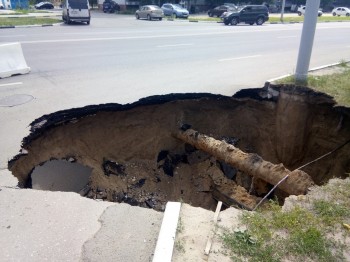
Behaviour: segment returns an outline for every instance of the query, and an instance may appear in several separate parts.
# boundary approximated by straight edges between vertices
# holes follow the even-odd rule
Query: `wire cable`
[[[299,170],[307,166],[324,158],[340,149],[349,143],[350,143],[350,139],[344,143],[339,146],[333,150],[311,161],[305,164],[294,170],[294,171],[299,169]],[[255,211],[277,187],[284,181],[288,178],[290,174],[288,174],[283,178],[267,193],[259,202],[253,209],[252,211]]]

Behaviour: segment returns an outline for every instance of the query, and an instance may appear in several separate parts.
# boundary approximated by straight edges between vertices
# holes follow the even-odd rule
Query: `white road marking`
[[[252,56],[247,56],[241,57],[229,58],[221,59],[217,60],[220,62],[229,61],[235,60],[246,59],[260,57],[263,55],[254,55]]]
[[[120,35],[122,34],[126,34],[130,33],[129,31],[127,32],[109,31],[102,31],[98,32],[91,32],[73,33],[59,33],[62,35],[96,35],[109,34],[107,35],[116,34]],[[158,31],[143,30],[141,31],[132,31],[132,33],[155,33]]]
[[[157,46],[158,48],[171,47],[175,47],[186,46],[190,46],[194,44],[174,44],[172,45],[161,45]]]
[[[215,35],[236,34],[245,33],[249,33],[252,31],[250,30],[244,30],[235,32],[231,30],[227,30],[229,31],[210,32],[196,33],[182,33],[174,34],[156,35],[134,36],[123,36],[94,38],[85,38],[65,39],[43,40],[24,41],[20,41],[20,43],[25,44],[31,44],[50,43],[54,43],[75,42],[99,41],[104,41],[127,40],[147,39],[166,38],[180,37],[193,36],[198,36]],[[278,31],[301,30],[299,29],[270,29],[262,31],[262,30],[255,32]]]
[[[298,36],[280,36],[282,37],[276,37],[280,39],[287,38],[295,38]]]
[[[19,85],[24,84],[21,82],[14,82],[14,83],[0,84],[0,87],[6,86]]]
[[[0,37],[0,38],[4,38],[17,37],[24,37],[27,35],[9,35],[5,36],[3,35],[1,36]]]
[[[188,33],[166,34],[162,35],[128,36],[104,37],[86,38],[64,39],[39,40],[27,41],[20,41],[20,43],[25,44],[30,44],[51,43],[77,42],[100,41],[108,41],[127,40],[148,39],[167,38],[193,36],[219,35],[250,33],[252,32],[251,26],[248,30],[237,31],[229,30],[227,29],[233,29],[228,27],[223,29],[225,31],[206,32]],[[281,27],[269,28],[264,28],[264,30],[254,31],[256,33],[261,33],[279,31],[300,31],[300,25],[291,27],[291,25],[282,29]],[[338,26],[337,28],[336,26],[332,28],[349,29],[343,26],[342,27]],[[324,29],[319,27],[318,27],[318,29]]]

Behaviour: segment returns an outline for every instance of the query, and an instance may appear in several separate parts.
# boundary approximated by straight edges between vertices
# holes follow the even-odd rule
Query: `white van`
[[[62,18],[65,23],[68,24],[73,21],[80,22],[86,22],[89,26],[91,18],[89,7],[89,3],[88,0],[63,0],[62,3],[62,7],[63,9],[62,14]]]

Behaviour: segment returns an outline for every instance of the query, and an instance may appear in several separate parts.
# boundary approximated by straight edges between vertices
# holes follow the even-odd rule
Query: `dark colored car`
[[[248,6],[244,6],[236,11],[231,13],[229,12],[225,13],[222,17],[222,19],[225,25],[236,25],[239,23],[244,23],[252,25],[255,23],[258,25],[262,25],[264,23],[269,20],[269,13],[268,8],[264,5],[246,5]]]
[[[110,0],[105,0],[103,3],[103,12],[105,13],[109,12],[107,13],[115,13],[116,11],[120,11],[120,7],[119,4],[114,1]]]
[[[209,17],[213,17],[214,16],[219,17],[225,12],[232,12],[236,10],[234,7],[226,6],[227,5],[223,5],[216,7],[208,11],[208,15]]]
[[[54,9],[54,5],[50,2],[41,2],[39,3],[34,6],[36,10],[37,9]]]

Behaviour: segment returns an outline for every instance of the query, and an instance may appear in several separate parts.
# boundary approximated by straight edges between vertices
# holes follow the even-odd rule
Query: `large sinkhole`
[[[128,105],[112,104],[96,105],[62,111],[43,116],[31,123],[31,134],[23,139],[21,152],[9,162],[9,168],[18,179],[21,187],[78,192],[87,197],[163,210],[167,201],[183,201],[192,205],[214,210],[218,200],[222,201],[228,206],[234,205],[250,209],[273,187],[273,183],[254,176],[236,166],[228,164],[214,155],[200,150],[178,138],[175,133],[190,128],[239,149],[248,154],[252,154],[252,168],[262,159],[277,165],[278,169],[285,168],[293,170],[325,154],[333,152],[320,160],[308,165],[303,169],[316,184],[321,184],[334,177],[345,178],[350,169],[349,144],[332,151],[350,139],[350,109],[336,106],[332,98],[324,94],[315,92],[307,88],[287,85],[277,86],[271,85],[265,88],[244,90],[231,97],[209,94],[176,94],[148,97]],[[286,197],[293,188],[277,188],[271,197],[276,196],[280,199]],[[301,177],[297,183],[289,185],[296,188],[303,182]]]

